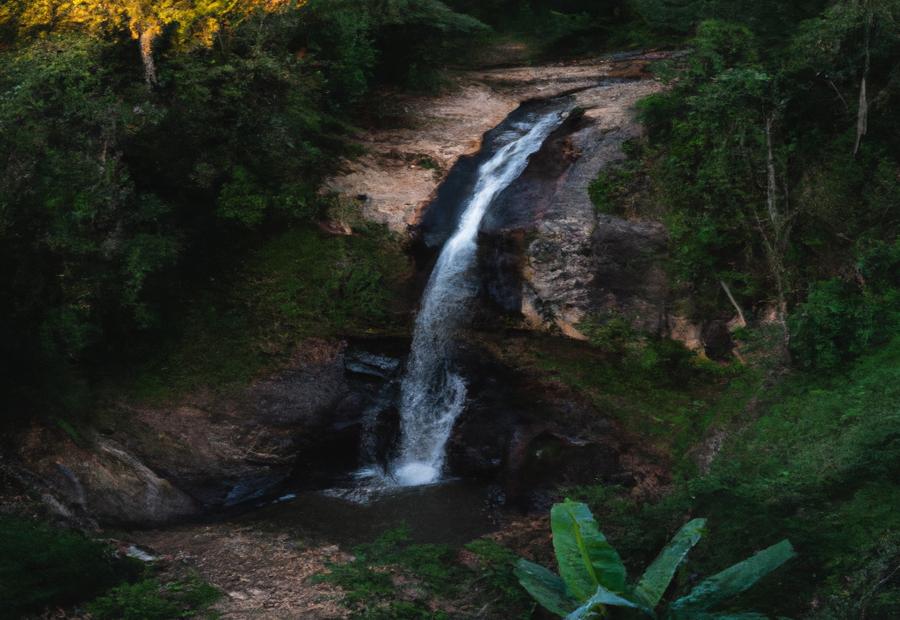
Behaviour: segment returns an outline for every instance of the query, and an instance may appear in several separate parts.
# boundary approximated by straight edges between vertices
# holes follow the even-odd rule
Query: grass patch
[[[346,592],[344,603],[351,611],[354,618],[393,620],[398,619],[440,620],[453,618],[526,619],[531,617],[536,605],[521,588],[512,571],[518,556],[510,550],[489,539],[479,539],[465,546],[468,562],[460,562],[460,550],[446,545],[426,544],[410,544],[408,529],[402,528],[386,532],[373,542],[355,547],[352,551],[354,558],[351,562],[330,565],[330,573],[319,576],[318,580],[338,585]]]
[[[163,583],[151,577],[134,583],[122,584],[112,589],[86,606],[87,610],[95,620],[170,620],[176,618],[192,618],[197,617],[214,618],[218,615],[207,611],[209,607],[222,596],[220,591],[196,577],[184,581]]]
[[[329,565],[330,573],[321,576],[320,580],[338,585],[346,591],[345,603],[356,618],[377,619],[410,618],[434,619],[451,618],[446,613],[433,610],[428,600],[433,597],[451,597],[457,594],[465,571],[453,562],[454,554],[451,548],[445,545],[421,544],[410,544],[408,529],[400,528],[387,532],[372,543],[357,546],[352,551],[354,558],[351,562]],[[405,590],[407,600],[398,592],[400,588]]]
[[[137,372],[123,380],[133,398],[158,403],[204,386],[220,391],[242,386],[263,370],[284,362],[305,338],[406,331],[406,309],[399,303],[411,267],[398,238],[382,227],[369,226],[352,236],[332,236],[313,228],[297,228],[281,233],[254,252],[237,272],[198,291],[186,305],[184,314],[174,319],[166,341],[148,346],[148,356],[137,364]]]

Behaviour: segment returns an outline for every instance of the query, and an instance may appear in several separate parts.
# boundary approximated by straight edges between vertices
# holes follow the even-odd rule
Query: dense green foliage
[[[165,620],[198,616],[221,595],[217,590],[194,575],[179,581],[163,583],[139,561],[117,556],[109,543],[94,540],[79,532],[57,528],[30,520],[0,515],[0,598],[3,602],[0,618],[13,620],[54,607],[84,605],[93,618],[113,620]]]
[[[532,42],[541,54],[560,55],[569,55],[586,53],[614,47],[624,47],[642,42],[641,36],[646,34],[646,28],[635,20],[637,14],[635,3],[628,0],[609,0],[601,2],[592,0],[449,0],[448,5],[475,16],[502,33],[513,33]]]
[[[402,300],[410,266],[397,238],[378,226],[360,227],[354,236],[334,236],[302,225],[273,236],[245,255],[244,264],[219,276],[198,291],[185,294],[186,308],[168,318],[162,340],[133,348],[121,370],[114,374],[116,390],[125,387],[137,399],[163,402],[207,385],[219,390],[240,389],[259,372],[285,362],[307,338],[376,333],[390,334],[404,331],[407,317],[398,304]]]
[[[56,529],[29,521],[0,515],[0,598],[3,602],[0,618],[17,618],[28,612],[36,612],[50,604],[64,605],[84,600],[102,592],[128,575],[132,567],[127,563],[116,560],[107,545],[93,541],[80,533]]]
[[[0,9],[0,153],[0,258],[5,266],[0,285],[1,373],[12,393],[10,413],[21,417],[35,410],[64,413],[89,396],[90,375],[137,341],[152,343],[178,323],[191,294],[217,275],[234,269],[243,257],[284,226],[309,226],[330,216],[331,204],[320,195],[321,179],[348,150],[342,137],[369,89],[383,83],[429,86],[443,63],[455,57],[461,42],[486,30],[476,19],[455,13],[437,0],[402,0],[355,2],[285,2],[189,3],[172,0],[89,3],[49,0],[40,3],[12,2]],[[337,311],[332,323],[359,322],[373,309],[373,323],[382,322],[372,273],[359,264],[320,283],[314,273],[343,260],[331,252],[317,253],[318,241],[301,253],[311,273],[304,286],[352,309],[328,308],[306,300],[306,317]]]
[[[645,24],[654,31],[690,34],[688,54],[658,68],[671,88],[640,103],[649,136],[628,151],[629,159],[620,167],[606,172],[592,185],[592,196],[600,211],[664,217],[673,238],[672,272],[690,291],[695,316],[719,316],[733,311],[729,292],[745,310],[761,313],[773,308],[799,365],[829,369],[888,338],[897,329],[895,306],[900,277],[896,246],[900,227],[900,126],[894,113],[900,80],[896,60],[900,55],[900,5],[891,0],[866,2],[737,3],[646,0],[632,4]]]
[[[573,496],[588,502],[625,558],[649,560],[655,550],[689,513],[708,515],[715,544],[699,543],[687,568],[688,573],[720,570],[731,558],[756,551],[753,541],[790,537],[801,557],[785,569],[782,583],[763,584],[747,604],[773,614],[827,618],[857,617],[868,608],[868,617],[889,618],[900,612],[900,585],[896,578],[900,524],[897,518],[900,424],[900,342],[895,338],[886,347],[866,354],[849,368],[830,376],[797,373],[775,389],[760,395],[753,418],[726,443],[707,474],[683,476],[673,493],[657,502],[639,503],[609,487],[587,487],[569,491]]]
[[[634,585],[626,585],[626,569],[618,554],[601,532],[587,505],[568,500],[552,507],[551,526],[559,572],[558,576],[541,566],[523,559],[517,565],[516,573],[523,587],[551,613],[572,620],[577,620],[636,610],[649,617],[656,617],[655,611],[680,565],[690,550],[700,540],[706,520],[694,519],[681,528]],[[706,618],[715,613],[713,609],[751,588],[755,583],[795,556],[790,543],[783,541],[703,581],[687,594],[667,606],[664,617],[676,619]],[[760,617],[746,612],[726,612],[735,616]]]

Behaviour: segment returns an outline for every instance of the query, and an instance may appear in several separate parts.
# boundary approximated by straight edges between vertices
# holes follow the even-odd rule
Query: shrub
[[[545,568],[524,559],[519,561],[516,572],[521,584],[545,609],[568,620],[580,620],[608,614],[616,610],[639,611],[652,618],[678,568],[694,545],[700,540],[706,520],[695,519],[684,525],[634,585],[626,584],[626,569],[619,556],[600,531],[586,504],[568,501],[554,505],[551,511],[551,526],[560,577]],[[666,617],[681,620],[709,618],[713,609],[751,588],[759,580],[781,566],[795,555],[792,547],[786,539],[701,582],[689,593],[667,606]],[[746,614],[742,617],[759,617],[754,614]]]
[[[79,533],[60,529],[17,518],[2,516],[0,520],[0,598],[3,602],[0,612],[0,618],[16,618],[25,613],[37,611],[52,605],[68,605],[90,598],[135,572],[135,564],[116,560],[109,545],[94,541]]]
[[[854,358],[889,339],[900,322],[900,241],[891,244],[877,243],[863,253],[857,264],[858,282],[850,283],[837,278],[814,283],[806,300],[795,311],[791,319],[792,349],[797,363],[803,367],[830,370],[838,368],[843,362]]]

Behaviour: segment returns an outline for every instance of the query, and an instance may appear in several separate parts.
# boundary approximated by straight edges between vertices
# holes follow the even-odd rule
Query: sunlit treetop
[[[214,42],[216,35],[226,28],[259,11],[271,12],[305,4],[307,0],[11,0],[0,7],[0,24],[5,32],[20,40],[26,40],[51,33],[80,30],[95,34],[105,35],[126,29],[134,39],[139,41],[146,80],[151,85],[156,82],[156,71],[153,56],[154,41],[166,30],[172,29],[183,42],[209,46]]]
[[[14,25],[19,35],[23,36],[82,28],[95,32],[114,30],[126,25],[136,38],[147,29],[161,29],[171,24],[177,24],[179,31],[194,34],[206,34],[209,43],[209,35],[230,21],[237,20],[257,11],[275,11],[290,5],[303,5],[306,0],[285,0],[12,0],[0,6],[0,22]]]

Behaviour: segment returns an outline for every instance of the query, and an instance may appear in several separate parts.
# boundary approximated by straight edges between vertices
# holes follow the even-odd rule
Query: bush
[[[807,299],[794,312],[790,322],[792,334],[792,349],[797,363],[808,369],[835,370],[847,361],[857,357],[884,342],[893,335],[900,321],[900,243],[890,244],[878,243],[865,252],[857,264],[858,281],[852,284],[836,278],[813,284]]]
[[[551,526],[559,576],[538,564],[522,559],[517,563],[516,574],[523,588],[548,611],[567,620],[585,620],[611,614],[627,614],[633,611],[655,619],[657,606],[668,608],[665,617],[671,620],[701,620],[717,614],[710,609],[724,606],[728,601],[750,589],[761,579],[777,569],[796,555],[789,541],[784,540],[704,580],[685,596],[666,604],[663,597],[687,555],[703,536],[706,519],[695,519],[684,524],[638,580],[633,585],[626,582],[626,568],[617,552],[607,540],[586,504],[566,500],[553,506],[551,510]],[[734,615],[742,617],[760,617],[756,613]]]
[[[39,611],[45,607],[70,605],[92,597],[136,572],[137,568],[134,563],[116,560],[110,546],[92,540],[77,532],[56,529],[49,526],[3,515],[0,519],[0,598],[3,602],[0,612],[0,618],[17,618],[26,613]]]

